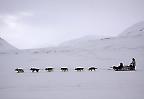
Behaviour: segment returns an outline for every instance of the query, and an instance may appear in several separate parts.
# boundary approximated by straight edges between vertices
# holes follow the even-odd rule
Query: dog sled
[[[128,66],[119,67],[113,66],[113,69],[116,71],[135,71],[135,67],[130,65]]]

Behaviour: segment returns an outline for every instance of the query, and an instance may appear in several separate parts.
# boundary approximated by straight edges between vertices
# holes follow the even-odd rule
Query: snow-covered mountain
[[[144,42],[144,22],[140,22],[136,24],[132,26],[127,29],[122,33],[119,36],[115,37],[106,37],[99,39],[98,39],[94,37],[86,37],[74,40],[68,41],[69,42],[64,42],[64,43],[60,45],[62,46],[69,47],[82,48],[86,49],[86,48],[88,49],[89,48],[94,50],[99,49],[119,49],[117,50],[124,49],[136,49],[134,48],[140,49],[144,48],[144,43],[141,42]]]
[[[0,40],[0,51],[5,51],[12,50],[16,50],[18,48],[16,48],[3,39],[1,37]]]
[[[133,37],[138,36],[144,36],[144,21],[137,23],[127,29],[122,33],[118,36],[125,37],[130,37],[135,36]]]
[[[42,54],[46,54],[45,58],[43,56],[42,60],[44,58],[44,60],[48,59],[49,61],[50,62],[45,62],[45,64],[47,63],[52,64],[56,64],[54,63],[65,65],[73,64],[74,65],[89,65],[96,64],[100,66],[100,68],[102,64],[104,66],[108,65],[112,65],[116,63],[123,62],[125,63],[123,64],[129,64],[131,58],[134,57],[137,59],[139,65],[140,62],[143,61],[144,51],[144,31],[142,30],[144,27],[144,22],[141,22],[129,28],[124,32],[120,35],[116,37],[107,37],[99,38],[92,36],[87,36],[82,38],[69,41],[63,43],[57,47],[41,49],[30,50],[30,53],[32,53],[38,56]],[[41,60],[40,57],[39,60]]]
[[[88,36],[86,37],[62,43],[62,44],[56,47],[46,48],[37,49],[25,50],[20,51],[15,55],[11,57],[15,57],[15,59],[10,59],[12,60],[8,63],[7,64],[6,62],[7,66],[13,64],[17,66],[22,64],[24,67],[30,65],[38,65],[42,67],[45,67],[45,65],[54,66],[58,66],[56,67],[63,66],[67,66],[71,67],[78,66],[84,66],[95,65],[99,67],[108,67],[113,65],[117,65],[121,62],[122,62],[126,65],[130,63],[132,57],[135,57],[137,61],[137,64],[140,65],[139,68],[144,68],[143,65],[144,65],[143,61],[144,51],[144,36],[142,35],[144,31],[138,31],[143,28],[143,22],[142,22],[135,26],[135,25],[131,27],[119,36],[115,37],[108,37],[100,38]],[[5,64],[4,61],[0,63],[1,65]],[[131,37],[132,34],[136,34],[132,36]],[[19,60],[19,62],[15,61]],[[141,34],[141,36],[138,35]]]
[[[39,64],[44,66],[44,64],[47,65],[55,65],[57,66],[61,64],[62,65],[83,65],[85,64],[86,66],[95,64],[101,67],[116,64],[118,64],[120,61],[126,63],[124,64],[129,64],[131,58],[134,57],[137,59],[138,63],[142,63],[144,54],[144,32],[143,30],[144,26],[144,22],[141,22],[129,28],[120,35],[116,37],[105,37],[99,38],[92,36],[88,36],[78,39],[65,42],[60,45],[56,47],[47,48],[35,49],[27,50],[17,51],[16,58],[19,58],[15,61],[20,60],[17,64]],[[10,45],[2,39],[0,39],[0,48],[4,50],[4,49],[8,50],[9,49],[16,49]],[[3,64],[2,61],[0,64]],[[13,63],[8,62],[11,64]]]
[[[144,26],[143,22],[136,25],[132,26],[119,36],[117,37],[103,37],[105,38],[86,37],[78,39],[65,42],[57,47],[36,49],[17,51],[17,54],[13,53],[9,53],[5,54],[0,53],[0,76],[1,80],[0,89],[0,98],[3,99],[36,99],[34,98],[41,99],[47,99],[48,97],[51,99],[68,99],[66,98],[73,99],[97,99],[95,98],[102,99],[116,99],[114,98],[121,99],[143,99],[144,95],[143,93],[144,89],[144,61],[143,63],[144,57],[144,37],[143,35],[144,31],[142,30]],[[136,59],[136,71],[124,71],[116,72],[112,70],[108,70],[111,66],[115,65],[119,65],[120,61],[124,63],[124,65],[128,65],[131,61],[132,56]],[[84,72],[78,72],[74,71],[74,67],[78,67],[76,66],[81,66],[85,68]],[[14,68],[23,68],[25,72],[21,74],[14,73]],[[35,67],[40,68],[40,73],[31,73],[30,68]],[[90,66],[94,66],[98,68],[96,71],[91,72],[86,69]],[[69,72],[61,72],[60,67],[62,67],[65,66],[69,68]],[[54,72],[49,72],[45,71],[45,67],[50,67],[54,67]],[[1,39],[1,43],[5,45],[5,42]],[[11,47],[5,47],[5,49],[11,49]]]

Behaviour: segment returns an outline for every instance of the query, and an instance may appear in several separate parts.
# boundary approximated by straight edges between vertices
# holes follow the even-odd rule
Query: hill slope
[[[144,55],[144,35],[138,36],[139,33],[143,34],[144,32],[144,31],[139,32],[139,27],[144,28],[143,23],[138,25],[138,27],[133,26],[126,31],[125,33],[129,33],[127,32],[131,31],[132,34],[128,34],[129,35],[121,36],[125,34],[122,33],[120,36],[116,37],[111,37],[98,39],[94,37],[90,37],[86,38],[86,37],[75,40],[69,41],[62,44],[57,47],[49,48],[34,49],[28,50],[19,51],[18,54],[10,55],[1,55],[0,57],[0,61],[1,59],[0,65],[4,66],[4,68],[7,68],[7,66],[15,66],[9,68],[10,70],[18,66],[22,66],[24,68],[34,66],[42,68],[45,68],[45,66],[55,66],[53,67],[68,66],[72,68],[76,66],[86,66],[84,67],[92,66],[96,66],[102,68],[106,67],[107,68],[108,68],[113,65],[119,65],[120,61],[127,65],[131,62],[132,57],[136,58],[137,64],[139,69],[143,69],[144,67],[143,57]],[[136,34],[132,36],[131,35],[133,34]],[[9,62],[5,61],[9,60]]]
[[[144,47],[144,43],[141,42],[144,42],[144,22],[140,22],[132,26],[127,29],[122,33],[119,36],[115,37],[109,37],[98,39],[93,38],[95,37],[87,38],[85,37],[83,38],[69,41],[62,44],[60,45],[64,47],[81,48],[85,48],[83,49],[87,48],[88,50],[88,48],[96,50],[97,49],[124,49],[128,48],[126,49],[135,49],[135,48],[139,49],[143,49]]]
[[[117,99],[143,99],[144,95],[143,93],[144,89],[144,61],[143,63],[144,55],[144,46],[143,42],[144,40],[144,36],[138,36],[139,32],[138,31],[130,32],[133,34],[127,33],[133,29],[133,27],[127,30],[123,35],[125,36],[112,37],[108,38],[99,39],[91,37],[87,38],[83,38],[66,42],[57,47],[49,48],[34,49],[28,50],[18,51],[17,54],[12,53],[2,54],[0,52],[0,76],[1,80],[0,89],[0,98],[3,99],[36,99],[34,98],[41,99],[48,99],[46,98],[55,99],[88,99],[88,98],[93,99],[115,99],[117,96]],[[117,72],[112,70],[108,70],[111,66],[115,65],[119,65],[120,61],[127,65],[132,60],[130,59],[135,56],[137,64],[136,67],[136,71],[123,71]],[[40,68],[40,73],[32,73],[30,70],[31,67],[36,67]],[[85,67],[85,70],[81,72],[74,71],[74,67],[79,66]],[[15,73],[14,70],[16,68],[23,68],[25,72],[21,74]],[[61,72],[59,68],[64,66],[68,66],[69,70],[68,72]],[[95,66],[99,68],[95,71],[91,72],[86,69],[91,66]],[[54,72],[49,72],[45,71],[45,68],[50,66],[54,67]]]
[[[3,39],[1,37],[0,39],[0,51],[5,51],[12,50],[16,50],[16,48],[15,47],[11,45]]]
[[[122,33],[118,36],[124,37],[128,37],[137,36],[144,36],[144,21],[137,23],[133,25],[127,29]]]

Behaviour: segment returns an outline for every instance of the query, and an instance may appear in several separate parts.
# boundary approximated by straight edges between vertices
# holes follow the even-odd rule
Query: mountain
[[[92,36],[88,36],[81,38],[65,42],[60,45],[56,47],[46,48],[37,49],[25,50],[21,53],[15,56],[17,56],[14,61],[20,60],[18,61],[20,62],[16,62],[17,64],[26,66],[30,64],[33,65],[38,65],[42,67],[49,66],[57,66],[55,67],[64,66],[74,67],[77,66],[87,66],[85,67],[91,66],[104,67],[109,67],[113,65],[117,65],[121,62],[122,62],[127,65],[131,62],[131,58],[136,58],[138,68],[144,68],[143,55],[144,57],[144,41],[143,30],[139,31],[140,28],[141,30],[144,26],[143,25],[143,21],[142,23],[138,23],[138,25],[135,25],[131,27],[124,32],[120,35],[116,37],[103,37],[99,38]],[[10,64],[15,64],[15,62],[14,62]]]
[[[87,43],[89,43],[88,46],[91,42],[91,44],[94,42],[96,42],[100,40],[101,39],[110,39],[110,37],[104,36],[88,35],[77,39],[75,39],[68,41],[64,42],[61,44],[59,45],[61,46],[65,47],[63,46],[67,47],[65,46],[73,47],[71,46],[75,47],[77,46],[81,46],[84,45],[82,44],[87,45]]]
[[[0,51],[5,51],[12,50],[16,50],[18,48],[16,48],[3,39],[1,37],[0,40]]]
[[[60,45],[56,47],[46,48],[37,49],[25,50],[20,51],[16,54],[11,54],[11,56],[10,57],[7,53],[7,57],[2,57],[5,55],[0,55],[0,61],[1,59],[0,65],[7,69],[11,69],[14,67],[9,67],[7,68],[7,66],[12,66],[12,65],[16,67],[18,66],[22,66],[22,68],[28,68],[26,67],[36,66],[41,68],[45,68],[45,66],[55,66],[53,67],[68,66],[72,68],[76,66],[84,66],[86,67],[91,66],[95,66],[100,68],[104,68],[104,67],[108,68],[111,66],[115,65],[119,65],[120,61],[127,65],[131,62],[131,58],[135,58],[139,69],[143,69],[144,68],[144,64],[143,60],[144,56],[144,41],[143,30],[139,31],[140,28],[141,30],[144,26],[143,27],[143,22],[137,24],[133,26],[128,29],[120,35],[116,37],[106,37],[98,38],[93,36],[89,36],[69,41],[65,42]],[[10,62],[5,62],[5,61],[9,61]]]
[[[124,37],[137,36],[144,36],[144,21],[137,23],[133,25],[124,31],[124,32],[119,35],[119,36]]]
[[[65,98],[74,99],[88,99],[86,98],[94,99],[98,98],[99,99],[143,99],[144,95],[143,93],[144,87],[144,76],[143,78],[144,72],[144,38],[142,30],[139,31],[140,27],[143,28],[140,23],[139,25],[133,26],[128,29],[118,37],[108,37],[100,38],[90,37],[90,36],[66,42],[56,47],[26,50],[20,51],[16,54],[14,53],[0,54],[0,87],[0,98],[3,99],[36,99],[34,98],[41,99],[47,99],[48,97],[51,99],[67,99]],[[125,65],[129,65],[133,56],[136,60],[136,71],[113,71],[110,67],[114,66],[118,66],[121,61]],[[2,39],[0,39],[0,48],[4,50],[16,49],[10,45]],[[40,68],[40,71],[37,73],[32,73],[29,69],[33,67]],[[79,66],[85,67],[84,71],[78,72],[75,71],[74,68]],[[24,73],[15,73],[15,68],[23,68]],[[55,71],[51,72],[45,71],[45,68],[53,66]],[[98,68],[96,71],[88,71],[88,67],[94,66]],[[68,67],[68,72],[62,72],[59,67],[64,67]]]
[[[138,23],[132,26],[127,29],[122,33],[119,36],[115,37],[105,37],[101,38],[89,37],[85,37],[78,39],[73,40],[66,42],[63,43],[59,46],[64,47],[68,47],[74,49],[92,49],[94,51],[99,49],[100,50],[114,50],[131,49],[143,49],[144,47],[144,43],[141,42],[144,42],[144,22],[139,22],[141,23]]]

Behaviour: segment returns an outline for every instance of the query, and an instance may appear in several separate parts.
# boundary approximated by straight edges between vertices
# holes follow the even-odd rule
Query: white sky
[[[31,48],[42,47],[60,44],[65,41],[84,36],[89,35],[102,35],[115,36],[122,32],[128,27],[140,21],[143,21],[144,17],[144,0],[0,0],[0,36],[18,48],[26,48],[24,49]]]

